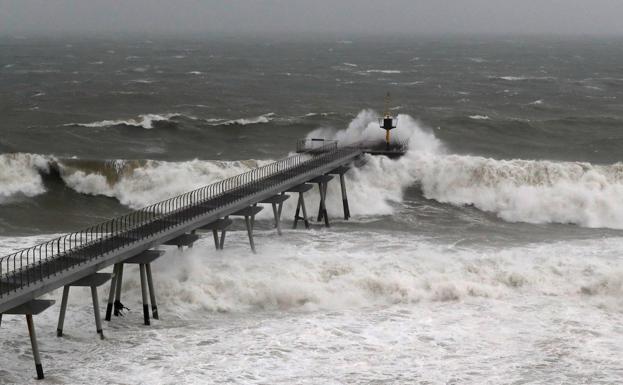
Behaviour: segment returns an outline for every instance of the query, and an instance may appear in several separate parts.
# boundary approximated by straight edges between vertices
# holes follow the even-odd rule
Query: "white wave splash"
[[[490,117],[486,115],[472,115],[468,118],[475,120],[490,120]]]
[[[623,229],[623,163],[608,165],[596,165],[578,162],[559,162],[540,160],[502,160],[473,156],[448,154],[443,145],[430,130],[423,129],[417,122],[407,115],[398,115],[398,128],[391,132],[397,139],[409,139],[409,150],[405,156],[394,161],[381,157],[369,157],[367,164],[361,169],[353,172],[350,177],[352,183],[366,185],[357,186],[350,190],[364,190],[377,186],[374,192],[379,201],[402,201],[402,189],[415,184],[419,185],[425,197],[458,206],[472,205],[481,210],[494,213],[504,220],[513,222],[574,224],[586,227],[602,227]],[[382,137],[376,119],[378,114],[368,110],[361,112],[345,130],[336,131],[327,127],[310,132],[309,137],[334,138],[343,143],[350,143]]]
[[[391,215],[403,198],[404,189],[418,184],[426,198],[458,206],[471,205],[481,210],[494,213],[504,220],[513,222],[574,224],[586,227],[623,228],[623,163],[608,165],[593,165],[589,163],[536,160],[503,160],[464,155],[449,154],[442,142],[410,116],[401,114],[397,118],[399,127],[392,131],[393,138],[409,141],[409,152],[397,160],[368,156],[366,164],[346,174],[352,214],[357,216]],[[254,161],[224,162],[195,160],[187,162],[169,162],[149,161],[120,175],[112,182],[105,175],[79,169],[61,168],[61,175],[68,186],[82,193],[115,197],[122,203],[134,208],[141,207],[246,171],[267,161]],[[23,156],[15,159],[4,156],[2,160],[4,171],[0,176],[3,186],[2,196],[7,197],[19,192],[32,195],[45,191],[38,170],[47,167],[44,158]],[[383,133],[378,126],[377,113],[365,109],[343,130],[320,128],[310,133],[309,137],[337,138],[343,145],[371,139],[383,140]],[[341,212],[341,200],[338,183],[330,183],[327,203],[330,212]],[[318,195],[314,192],[309,197],[311,208],[317,204]],[[295,199],[287,201],[286,209],[293,208]]]
[[[77,126],[93,128],[108,127],[123,125],[137,127],[141,127],[145,129],[153,129],[153,122],[163,121],[167,121],[172,118],[182,116],[180,113],[168,113],[166,114],[140,114],[137,119],[117,120],[106,120],[87,123],[69,123],[64,126]]]
[[[239,125],[243,126],[247,125],[260,124],[268,123],[274,119],[275,113],[269,113],[250,118],[245,118],[233,119],[229,120],[220,118],[214,118],[204,119],[204,121],[214,126],[220,126]]]
[[[173,251],[155,264],[154,268],[158,276],[157,288],[163,300],[177,311],[194,310],[241,312],[260,309],[305,310],[360,308],[382,305],[459,301],[470,297],[501,298],[529,294],[574,298],[590,296],[613,303],[623,292],[623,275],[618,265],[621,239],[593,240],[530,245],[504,249],[449,249],[444,245],[431,244],[413,235],[372,232],[356,232],[338,233],[315,231],[308,233],[290,232],[286,238],[275,238],[258,232],[258,255],[250,259],[244,231],[233,231],[228,238],[228,247],[216,256],[210,237],[204,237],[192,251],[184,254]],[[125,290],[140,292],[138,274],[128,274],[129,280]],[[599,258],[588,261],[583,257],[595,254],[595,248],[600,249]],[[165,261],[171,257],[178,261],[174,266]]]
[[[373,69],[365,71],[368,73],[373,73],[392,74],[399,74],[403,72],[399,70],[390,70],[374,69]]]
[[[94,195],[102,195],[116,198],[123,204],[133,208],[140,208],[184,193],[232,176],[236,175],[267,163],[267,161],[236,161],[232,162],[195,160],[184,162],[169,162],[148,160],[142,166],[131,168],[127,172],[120,171],[113,182],[100,172],[89,172],[60,164],[61,176],[66,184],[77,192]]]
[[[549,76],[501,76],[497,77],[494,77],[494,78],[503,80],[508,81],[516,81],[537,80],[553,80],[556,78]]]
[[[49,163],[51,158],[35,154],[19,153],[15,154],[4,154],[0,155],[0,203],[3,203],[20,194],[28,197],[32,197],[43,193],[46,191],[40,172],[49,172]]]
[[[242,118],[233,120],[229,120],[219,123],[223,125],[248,125],[265,123],[269,123],[273,118],[275,114],[273,113],[268,113],[266,114],[251,118]]]

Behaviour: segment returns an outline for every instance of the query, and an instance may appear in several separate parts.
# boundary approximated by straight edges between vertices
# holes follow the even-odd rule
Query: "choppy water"
[[[250,255],[243,230],[234,232],[224,253],[214,253],[209,237],[187,254],[171,250],[153,267],[162,316],[151,328],[141,327],[138,276],[130,270],[124,295],[130,314],[105,326],[106,341],[95,339],[88,291],[72,293],[65,340],[55,338],[56,308],[36,318],[48,381],[56,383],[396,383],[620,383],[623,377],[620,361],[622,341],[623,166],[620,161],[623,78],[622,40],[490,39],[426,39],[406,40],[301,41],[239,40],[116,41],[2,40],[0,54],[0,151],[0,252],[5,253],[249,169],[288,154],[299,137],[326,136],[345,142],[384,135],[375,123],[385,91],[391,91],[399,125],[394,135],[411,143],[408,154],[397,160],[370,157],[365,165],[349,173],[347,183],[353,216],[349,223],[338,219],[330,230],[288,231],[278,239],[270,228],[268,213],[259,219],[258,255]],[[0,383],[29,382],[33,369],[22,319],[4,317],[0,355]],[[339,218],[342,203],[336,185],[329,190],[329,214]],[[291,218],[294,203],[288,202],[283,216]]]

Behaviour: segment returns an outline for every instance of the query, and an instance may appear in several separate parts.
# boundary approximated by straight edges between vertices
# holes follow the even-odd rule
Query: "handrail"
[[[288,157],[246,172],[153,204],[89,227],[13,253],[0,258],[0,297],[58,273],[49,263],[53,261],[67,268],[98,258],[106,254],[173,228],[217,208],[223,208],[259,191],[261,182],[270,182],[270,178],[280,175],[285,176],[287,180],[297,176],[297,168],[313,169],[360,150],[346,147],[339,148],[333,143],[329,143],[326,147]],[[213,200],[217,205],[205,205]]]

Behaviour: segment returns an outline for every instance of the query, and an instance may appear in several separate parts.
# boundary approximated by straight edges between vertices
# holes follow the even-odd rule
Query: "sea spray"
[[[28,197],[39,195],[46,191],[41,174],[49,172],[49,162],[53,158],[35,154],[19,153],[13,154],[4,154],[0,155],[0,204],[6,201],[10,198],[21,194]]]
[[[303,232],[287,230],[285,237],[274,237],[273,232],[261,231],[257,233],[258,253],[250,258],[245,231],[235,231],[230,234],[225,250],[216,252],[209,238],[204,238],[193,249],[182,253],[172,248],[153,265],[156,289],[160,304],[169,312],[193,313],[198,310],[214,312],[253,312],[259,310],[309,311],[326,310],[340,310],[425,302],[457,302],[476,297],[498,299],[537,295],[594,300],[620,309],[621,304],[615,299],[623,293],[623,272],[618,266],[620,260],[618,253],[623,240],[619,238],[524,245],[501,250],[486,247],[449,249],[446,245],[436,244],[414,234],[375,232],[332,232],[315,230]],[[131,269],[125,275],[124,296],[140,301],[139,273]],[[582,257],[596,250],[600,250],[599,258],[588,260]],[[85,304],[89,297],[85,294]]]

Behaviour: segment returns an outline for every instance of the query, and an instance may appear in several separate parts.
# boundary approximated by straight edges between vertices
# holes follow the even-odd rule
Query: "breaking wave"
[[[391,133],[400,140],[409,139],[409,150],[405,156],[396,160],[391,160],[381,157],[369,157],[366,165],[354,173],[359,180],[379,187],[375,193],[380,193],[387,200],[402,201],[402,195],[395,192],[417,184],[426,198],[458,206],[473,206],[481,210],[494,213],[501,219],[512,222],[577,224],[586,227],[602,227],[623,229],[623,167],[623,163],[608,165],[597,165],[579,162],[558,162],[542,160],[503,160],[465,155],[449,154],[442,143],[433,134],[407,115],[398,115],[398,128]],[[330,128],[321,128],[310,133],[308,137],[321,137],[337,139],[342,143],[351,143],[380,137],[376,113],[367,110],[361,112],[345,130],[336,131]]]
[[[352,214],[356,216],[391,215],[403,200],[405,188],[418,186],[426,198],[457,206],[473,206],[511,222],[575,224],[581,226],[623,229],[623,163],[600,165],[578,162],[560,162],[541,160],[504,160],[465,155],[451,154],[434,134],[408,115],[400,114],[398,118],[398,128],[392,131],[392,137],[400,141],[408,141],[409,149],[405,156],[394,160],[383,157],[367,156],[365,164],[347,173]],[[183,162],[133,161],[91,162],[83,160],[57,160],[44,156],[28,154],[3,155],[0,159],[0,198],[4,200],[15,195],[33,196],[45,192],[45,186],[40,174],[54,167],[66,185],[80,193],[113,197],[133,208],[141,207],[243,172],[270,161],[253,160],[230,162],[196,160]],[[320,128],[311,132],[308,137],[320,137],[336,139],[343,144],[382,138],[378,125],[376,111],[364,110],[357,115],[346,129]],[[338,183],[329,184],[328,205],[329,210],[341,211],[341,201]],[[310,194],[310,205],[316,204],[317,194]],[[294,199],[286,205],[295,205]]]
[[[63,126],[72,126],[94,128],[111,127],[118,126],[137,127],[147,129],[157,128],[159,123],[173,123],[176,118],[183,118],[196,121],[199,118],[189,115],[175,112],[177,113],[155,114],[141,114],[136,118],[113,120],[105,120],[86,123],[68,123]],[[274,113],[269,113],[250,118],[228,119],[212,118],[200,120],[211,126],[221,126],[238,125],[242,126],[249,125],[267,123],[273,120],[275,115]]]
[[[15,154],[4,154],[0,155],[0,203],[3,203],[17,196],[21,195],[31,197],[44,193],[46,191],[41,173],[45,173],[49,172],[49,163],[52,158],[34,154],[17,153]]]
[[[139,115],[137,119],[117,120],[106,120],[87,123],[69,123],[64,126],[76,126],[94,128],[118,126],[123,126],[140,127],[146,129],[150,129],[154,128],[154,122],[168,121],[172,118],[182,116],[180,113],[170,113],[168,114],[145,114]]]
[[[88,162],[79,161],[59,163],[60,175],[66,185],[80,193],[94,195],[102,195],[116,198],[119,202],[132,208],[140,208],[159,201],[190,191],[263,165],[266,161],[249,160],[245,161],[217,161],[195,160],[183,162],[172,162],[148,160],[142,161],[114,161],[96,165],[97,169],[90,168]]]
[[[256,117],[235,119],[231,120],[215,119],[207,120],[214,123],[212,124],[216,125],[226,125],[224,126],[233,125],[239,125],[243,126],[257,124],[268,123],[273,120],[275,113],[268,113]]]
[[[496,77],[491,77],[494,79],[498,79],[508,81],[519,81],[540,80],[553,80],[556,78],[549,76],[500,76]]]
[[[240,312],[262,310],[305,310],[359,308],[372,306],[429,302],[452,302],[474,297],[503,299],[526,293],[559,297],[595,299],[620,304],[617,299],[623,292],[623,272],[617,267],[621,238],[530,245],[503,249],[450,249],[446,246],[429,243],[413,235],[372,232],[314,232],[312,237],[293,232],[282,238],[266,236],[260,231],[261,246],[256,257],[250,259],[244,232],[232,232],[225,250],[215,254],[209,237],[202,239],[192,251],[184,253],[173,251],[153,265],[159,278],[156,283],[163,302],[179,311],[200,309],[209,311]],[[125,290],[140,293],[138,274],[128,274],[129,280]],[[595,249],[599,250],[599,257],[588,260],[584,256],[595,254]],[[166,261],[170,257],[178,261],[174,266]]]
[[[490,120],[490,117],[487,115],[472,115],[468,118],[475,120]]]

